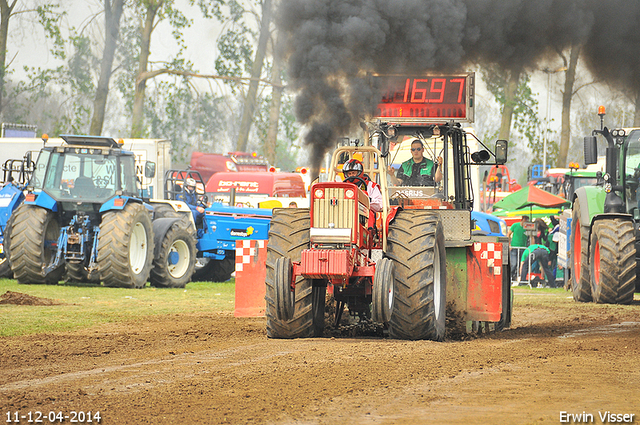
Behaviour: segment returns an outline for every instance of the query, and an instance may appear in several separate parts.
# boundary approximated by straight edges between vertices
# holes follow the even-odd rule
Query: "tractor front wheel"
[[[155,249],[152,269],[150,273],[150,284],[155,287],[176,288],[184,288],[194,273],[196,248],[193,233],[189,231],[190,223],[181,219],[169,218],[162,218],[154,221],[153,224]]]
[[[636,264],[635,233],[633,223],[627,220],[614,219],[612,220],[599,220],[594,225],[591,242],[590,268],[591,276],[591,293],[596,303],[629,304],[633,301],[636,278]]]
[[[390,321],[393,304],[393,268],[393,263],[390,259],[385,257],[378,261],[376,265],[373,283],[372,294],[372,321],[379,323],[386,324]]]
[[[589,237],[589,228],[582,223],[580,219],[580,199],[575,200],[572,210],[571,237],[571,288],[574,300],[580,302],[588,302],[592,300],[588,251]]]
[[[422,210],[406,210],[398,213],[389,227],[389,234],[387,246],[387,255],[394,263],[394,284],[393,303],[389,325],[389,335],[394,338],[415,340],[419,339],[444,340],[445,334],[446,294],[446,257],[443,226],[439,217],[431,212]]]
[[[305,279],[297,277],[295,283],[295,299],[292,317],[288,320],[283,319],[278,311],[278,285],[276,281],[276,274],[278,263],[278,259],[286,257],[292,261],[300,261],[302,251],[309,248],[309,239],[310,217],[308,209],[281,208],[273,210],[273,217],[270,225],[266,265],[266,298],[267,336],[271,338],[296,338],[318,336],[325,323],[315,323],[324,319],[323,315],[318,314],[320,310],[324,311],[324,302],[319,306],[321,290],[327,291],[323,286],[314,286],[312,279]]]
[[[150,214],[142,204],[135,202],[130,202],[121,210],[114,210],[104,213],[100,227],[100,231],[98,239],[98,254],[97,261],[101,279],[105,286],[133,288],[143,288],[147,282],[152,264],[154,247],[151,218]]]

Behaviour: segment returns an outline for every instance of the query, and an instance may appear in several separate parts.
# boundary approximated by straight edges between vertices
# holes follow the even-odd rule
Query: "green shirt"
[[[511,246],[516,247],[526,247],[528,244],[528,237],[525,232],[522,226],[521,222],[517,222],[511,225],[510,229],[512,233]]]
[[[557,242],[554,242],[553,239],[554,234],[550,233],[549,233],[547,237],[547,244],[550,250],[555,252],[556,251],[558,250],[558,246]]]
[[[546,246],[538,244],[533,244],[526,248],[523,253],[521,257],[521,261],[526,261],[531,253],[535,250],[539,248],[543,248],[544,249],[550,254],[550,250]]]

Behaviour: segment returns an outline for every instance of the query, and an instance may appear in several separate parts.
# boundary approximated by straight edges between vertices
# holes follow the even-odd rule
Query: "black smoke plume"
[[[506,69],[529,69],[546,56],[576,44],[583,44],[583,59],[597,78],[634,91],[640,86],[640,32],[637,27],[640,17],[640,1],[626,0],[282,0],[278,9],[277,25],[280,35],[286,39],[283,53],[287,59],[290,88],[296,95],[295,109],[298,121],[308,129],[304,141],[311,149],[313,176],[317,174],[324,153],[332,149],[338,137],[352,133],[364,116],[372,112],[381,94],[370,87],[365,77],[366,73],[412,73],[465,71],[477,64],[496,64]]]

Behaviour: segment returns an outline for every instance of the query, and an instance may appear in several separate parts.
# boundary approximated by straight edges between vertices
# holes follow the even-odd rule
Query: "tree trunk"
[[[636,94],[635,107],[635,111],[634,118],[633,127],[640,127],[640,91]]]
[[[520,74],[522,69],[510,70],[509,79],[505,88],[505,102],[502,114],[501,124],[498,139],[509,140],[512,118],[516,103],[516,97]]]
[[[270,164],[276,165],[276,153],[278,130],[279,118],[283,88],[281,84],[281,79],[280,75],[282,67],[282,57],[278,54],[278,50],[276,47],[274,51],[272,72],[273,76],[272,101],[270,106],[269,123],[265,145],[265,155]]]
[[[581,45],[574,45],[571,50],[569,64],[565,77],[564,89],[562,103],[562,112],[561,133],[558,157],[556,161],[556,167],[565,167],[571,138],[570,125],[571,102],[573,94],[573,88],[575,81],[576,70],[581,48]]]
[[[0,114],[2,111],[3,107],[2,103],[6,70],[5,68],[7,45],[8,30],[10,17],[17,2],[17,0],[15,0],[9,5],[7,0],[0,0]]]
[[[110,0],[104,0],[105,20],[105,45],[104,49],[99,80],[94,101],[94,109],[90,127],[90,135],[101,135],[104,121],[105,112],[113,61],[119,35],[120,20],[123,9],[123,0],[114,0],[112,4]]]
[[[133,108],[132,115],[132,125],[131,138],[139,138],[143,136],[144,114],[144,107],[146,84],[146,78],[142,77],[147,71],[150,49],[150,41],[152,32],[154,28],[154,22],[158,11],[163,4],[165,0],[149,0],[146,4],[146,18],[142,32],[138,74],[136,76]]]
[[[262,16],[259,39],[251,74],[252,78],[249,87],[245,100],[239,131],[237,146],[237,151],[245,151],[247,148],[248,135],[250,130],[254,114],[259,83],[259,79],[261,74],[270,30],[272,0],[264,0],[262,7]]]

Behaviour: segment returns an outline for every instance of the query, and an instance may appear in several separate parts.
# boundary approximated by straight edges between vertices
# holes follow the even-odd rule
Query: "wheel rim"
[[[135,274],[139,274],[142,270],[146,262],[147,238],[147,233],[142,223],[138,222],[134,226],[131,237],[131,241],[129,251],[130,265],[132,270]]]
[[[573,274],[575,277],[576,282],[578,282],[580,278],[581,268],[581,255],[582,251],[581,246],[581,234],[580,223],[581,222],[577,221],[575,228],[573,240]]]
[[[168,258],[168,270],[170,275],[174,278],[179,278],[183,276],[189,267],[190,254],[188,245],[182,240],[176,240],[170,247]],[[175,256],[178,258],[174,260]]]
[[[436,249],[434,253],[434,302],[435,316],[436,322],[439,321],[441,313],[441,300],[442,302],[441,293],[441,289],[440,256],[439,249]]]
[[[593,261],[594,273],[593,280],[596,286],[599,286],[600,282],[600,246],[598,241],[596,240],[593,248],[594,252],[594,256]]]

